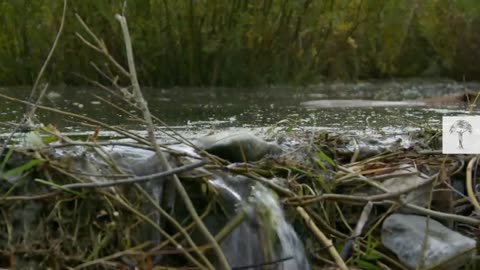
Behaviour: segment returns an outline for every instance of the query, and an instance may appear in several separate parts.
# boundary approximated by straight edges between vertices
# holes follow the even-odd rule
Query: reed
[[[254,1],[234,0],[228,1],[212,0],[206,1],[184,0],[139,0],[128,2],[127,12],[130,19],[139,77],[145,86],[248,86],[272,84],[295,84],[314,83],[326,80],[352,80],[374,78],[420,76],[448,76],[459,79],[480,79],[480,69],[477,64],[480,56],[475,46],[480,40],[480,35],[475,30],[479,24],[480,12],[474,1],[324,0],[268,0]],[[0,37],[0,85],[33,84],[34,72],[39,69],[56,31],[62,6],[61,1],[4,0],[0,2],[2,30]],[[97,54],[79,44],[74,34],[82,29],[73,14],[80,14],[98,33],[107,33],[103,39],[114,58],[125,59],[124,50],[115,46],[121,39],[121,31],[110,15],[122,8],[121,1],[72,0],[65,24],[65,34],[52,61],[48,78],[51,83],[86,84],[74,74],[96,78],[88,59],[97,59],[96,65],[106,64]]]

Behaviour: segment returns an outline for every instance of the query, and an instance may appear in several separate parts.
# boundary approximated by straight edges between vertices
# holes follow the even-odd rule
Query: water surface
[[[415,101],[420,98],[461,94],[466,89],[480,89],[479,84],[473,83],[461,83],[445,80],[432,81],[414,80],[405,81],[376,81],[353,84],[343,83],[322,84],[305,87],[267,87],[252,89],[228,88],[182,88],[160,89],[144,88],[143,90],[153,114],[160,118],[174,128],[191,132],[232,128],[248,128],[269,127],[285,119],[290,119],[294,125],[314,127],[337,131],[352,132],[371,130],[387,133],[394,133],[411,130],[426,125],[439,127],[442,115],[455,115],[465,112],[465,104],[432,104],[420,105]],[[127,111],[141,117],[139,113],[115,96],[101,89],[72,87],[51,88],[42,102],[42,105],[94,118],[111,125],[124,127],[131,130],[143,130],[144,126],[127,114],[97,98],[99,96]],[[94,130],[94,126],[75,118],[38,109],[37,116],[45,124],[52,123],[64,132],[81,132]],[[8,132],[11,128],[8,123],[18,120],[26,106],[10,101],[3,100],[0,111],[1,133]],[[357,99],[408,103],[412,100],[411,104],[387,106],[346,106],[341,103],[331,103],[332,99],[338,100]],[[0,93],[25,100],[30,94],[30,88],[12,87],[0,88]],[[324,106],[305,106],[313,101],[320,101]]]

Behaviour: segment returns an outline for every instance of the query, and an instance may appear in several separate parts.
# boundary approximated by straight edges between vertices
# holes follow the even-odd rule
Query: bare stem
[[[472,174],[473,168],[476,163],[478,156],[474,156],[469,162],[467,166],[466,179],[466,184],[467,194],[471,202],[474,207],[476,214],[480,214],[480,205],[476,197],[472,187]]]
[[[297,211],[302,217],[307,225],[317,238],[328,250],[330,254],[335,261],[340,270],[348,270],[347,266],[338,252],[333,245],[332,241],[326,237],[323,233],[316,225],[306,211],[301,207],[297,207],[296,209]]]
[[[142,112],[147,125],[147,129],[149,140],[155,151],[160,163],[164,170],[171,170],[171,167],[166,157],[156,141],[155,134],[155,128],[150,111],[141,91],[136,72],[131,41],[129,33],[126,19],[124,16],[117,14],[116,18],[120,23],[123,32],[130,75],[130,79],[133,89],[133,93],[136,99],[139,108]],[[218,243],[209,231],[197,213],[186,191],[178,177],[174,173],[173,178],[174,185],[184,202],[186,207],[199,229],[213,246],[214,251],[218,257],[221,269],[229,270],[230,268],[229,264]]]
[[[203,166],[206,163],[202,161],[172,169],[171,170],[153,174],[142,176],[105,182],[78,183],[68,184],[57,187],[60,189],[67,189],[90,188],[103,188],[122,185],[128,184],[139,183],[150,181],[155,181],[162,180],[165,178],[174,174],[183,172],[191,170],[195,168]]]

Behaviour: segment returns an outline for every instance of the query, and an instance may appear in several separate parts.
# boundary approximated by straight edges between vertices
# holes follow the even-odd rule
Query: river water
[[[143,90],[153,114],[171,126],[193,135],[207,131],[234,128],[266,128],[288,118],[292,126],[313,127],[342,132],[376,131],[389,134],[401,133],[427,125],[439,127],[442,115],[455,115],[465,111],[465,104],[433,104],[419,105],[411,101],[423,98],[462,94],[466,88],[471,91],[480,90],[480,83],[460,83],[448,80],[408,80],[400,81],[371,81],[354,84],[348,83],[334,83],[313,85],[304,87],[267,87],[252,89],[226,88],[182,88],[160,89],[144,88]],[[121,126],[131,130],[144,130],[143,126],[124,113],[97,98],[99,96],[120,107],[134,113],[136,112],[115,96],[101,89],[72,87],[57,87],[50,89],[43,100],[42,105],[94,118],[111,125]],[[39,119],[45,124],[53,124],[66,133],[78,133],[94,130],[92,126],[75,118],[39,109],[37,113]],[[0,111],[0,132],[4,134],[11,130],[10,122],[18,120],[26,107],[16,102],[3,100]],[[390,101],[403,101],[401,105],[384,106],[381,104],[372,106],[350,101],[347,107],[344,102],[336,103],[329,100],[347,100],[356,99]],[[29,95],[31,88],[13,87],[0,88],[0,93],[25,100]],[[306,106],[309,102],[321,100],[320,106]]]

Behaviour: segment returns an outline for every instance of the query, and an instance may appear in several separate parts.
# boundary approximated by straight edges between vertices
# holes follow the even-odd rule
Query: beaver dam
[[[5,142],[0,161],[2,218],[0,222],[0,267],[14,269],[456,269],[475,269],[479,204],[477,200],[478,160],[474,155],[441,155],[441,130],[439,116],[465,112],[465,103],[417,104],[390,98],[364,97],[359,101],[353,96],[325,100],[325,89],[340,87],[332,85],[299,95],[296,105],[279,116],[269,115],[277,121],[269,125],[255,127],[238,123],[246,120],[218,121],[208,117],[206,122],[178,125],[182,120],[176,118],[177,127],[165,127],[160,119],[153,118],[156,127],[153,133],[138,129],[146,124],[135,114],[114,106],[93,106],[93,113],[74,112],[82,106],[73,106],[70,113],[63,111],[57,96],[36,106],[38,119],[47,124],[13,128],[20,132],[9,140],[11,133],[2,135]],[[441,83],[445,86],[444,96],[457,96],[462,85]],[[111,114],[126,114],[127,123],[111,125]],[[428,90],[432,84],[417,86],[420,97],[434,97]],[[30,104],[2,94],[12,112],[15,104]],[[247,113],[258,100],[256,95],[240,105]],[[332,115],[341,115],[335,120],[354,125],[327,124]],[[356,85],[346,84],[343,93]],[[162,152],[168,167],[157,154]],[[6,113],[11,119],[17,113]],[[154,133],[154,144],[148,137]]]
[[[480,207],[477,196],[478,166],[477,155],[441,155],[440,116],[475,109],[460,98],[453,98],[453,103],[444,104],[444,96],[461,96],[466,87],[473,91],[478,85],[459,84],[451,81],[429,84],[392,82],[319,85],[305,88],[303,93],[290,88],[241,91],[237,89],[198,89],[142,90],[136,74],[130,37],[125,16],[117,15],[125,42],[126,68],[113,59],[101,38],[77,15],[78,22],[86,31],[77,34],[81,41],[101,55],[110,64],[92,65],[104,81],[86,79],[104,92],[68,88],[47,90],[47,85],[35,83],[27,101],[23,89],[0,89],[0,97],[6,109],[0,114],[3,130],[0,159],[0,269],[273,269],[298,270],[321,269],[475,269]],[[96,100],[87,102],[84,98],[93,96]]]
[[[28,94],[21,88],[0,89],[6,109],[2,114],[3,145],[0,158],[0,202],[2,206],[0,224],[0,267],[16,269],[354,269],[475,269],[480,207],[477,199],[478,161],[475,155],[441,155],[441,116],[462,114],[467,110],[476,112],[475,104],[462,100],[465,89],[479,89],[477,84],[461,84],[450,81],[427,82],[405,81],[319,85],[298,89],[287,88],[251,89],[147,89],[145,93],[154,114],[163,115],[173,127],[152,116],[141,95],[132,103],[130,91],[121,95],[113,90],[55,88],[35,104],[20,100]],[[25,111],[18,106],[27,106],[27,117],[18,125],[13,122]]]
[[[442,155],[438,148],[442,138],[433,130],[415,132],[413,141],[364,139],[312,130],[293,131],[286,127],[279,127],[262,137],[246,132],[221,132],[186,142],[179,134],[167,133],[181,143],[160,145],[171,166],[169,170],[162,169],[152,146],[134,133],[121,133],[129,139],[104,141],[98,139],[103,130],[92,131],[88,139],[71,139],[50,125],[25,134],[1,156],[1,178],[0,265],[4,268],[29,269],[220,269],[226,264],[232,269],[386,269],[429,269],[475,265],[476,230],[480,224],[476,188],[478,160],[472,156]],[[213,237],[208,239],[191,216],[189,205],[193,207]],[[184,194],[174,185],[174,174],[184,187]]]

